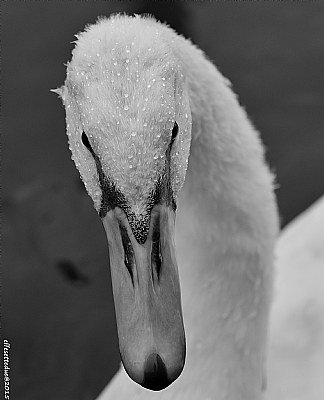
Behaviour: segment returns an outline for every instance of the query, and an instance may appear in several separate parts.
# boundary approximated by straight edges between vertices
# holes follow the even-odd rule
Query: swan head
[[[79,35],[71,62],[67,66],[67,76],[64,86],[58,90],[66,109],[67,134],[74,162],[101,218],[107,235],[120,350],[123,365],[131,378],[146,388],[159,391],[171,383],[182,373],[185,357],[185,339],[182,316],[179,278],[175,250],[174,232],[177,197],[185,178],[191,137],[191,113],[184,72],[164,37],[165,27],[152,19],[138,17],[116,16],[98,22]]]

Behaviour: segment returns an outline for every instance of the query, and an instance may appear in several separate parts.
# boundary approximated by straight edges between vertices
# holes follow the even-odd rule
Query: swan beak
[[[131,378],[145,388],[157,391],[166,388],[181,374],[184,365],[186,348],[181,305],[180,285],[175,252],[175,212],[167,206],[158,204],[152,208],[150,226],[147,238],[144,244],[140,244],[134,236],[125,213],[118,206],[109,211],[103,219],[108,241],[111,273],[118,332],[120,353],[125,370]]]

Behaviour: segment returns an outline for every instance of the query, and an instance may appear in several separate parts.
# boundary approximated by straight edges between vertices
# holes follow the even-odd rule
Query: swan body
[[[113,208],[105,198],[103,180],[97,167],[99,162],[105,174],[113,177],[116,190],[127,200],[127,206],[114,207],[121,210],[114,218],[123,218],[136,258],[141,260],[139,244],[151,241],[152,223],[158,211],[165,220],[167,228],[161,226],[163,237],[170,241],[171,254],[166,263],[162,247],[162,271],[170,265],[171,283],[166,284],[166,293],[172,292],[170,302],[164,308],[168,329],[164,331],[159,319],[155,320],[143,330],[133,329],[134,335],[126,337],[125,319],[121,315],[133,316],[125,308],[122,315],[118,310],[119,304],[132,295],[127,293],[116,301],[119,291],[114,291],[121,354],[127,372],[133,368],[136,382],[142,372],[135,369],[142,363],[132,364],[132,356],[141,361],[141,353],[149,354],[140,338],[143,334],[161,356],[175,378],[183,361],[183,339],[180,301],[177,293],[177,269],[173,248],[174,241],[172,204],[177,204],[176,241],[176,257],[178,261],[187,345],[187,358],[183,373],[169,389],[154,395],[172,399],[186,398],[241,400],[260,400],[265,381],[266,342],[273,276],[273,250],[278,231],[278,219],[273,187],[273,178],[264,160],[264,151],[258,135],[240,106],[227,81],[197,47],[165,25],[158,23],[153,18],[114,16],[108,19],[102,19],[79,34],[72,60],[68,65],[65,85],[58,90],[66,108],[67,133],[73,158],[97,210],[103,219],[109,243],[110,263],[114,284],[114,265],[119,259],[112,248],[119,245],[114,243]],[[121,370],[112,383],[106,398],[149,398],[154,394],[132,383]],[[149,209],[146,200],[161,179],[167,179],[161,199]],[[135,338],[139,351],[131,354]],[[128,289],[126,278],[122,277],[123,287]],[[174,342],[175,350],[170,351],[169,342]],[[85,131],[90,144],[82,139]],[[147,306],[141,303],[138,313]],[[166,294],[162,301],[169,302]]]
[[[300,215],[285,228],[280,236],[276,252],[278,256],[276,280],[273,305],[271,313],[269,336],[268,377],[268,388],[264,399],[293,400],[315,400],[324,398],[323,372],[324,368],[324,297],[323,292],[324,270],[324,196]]]

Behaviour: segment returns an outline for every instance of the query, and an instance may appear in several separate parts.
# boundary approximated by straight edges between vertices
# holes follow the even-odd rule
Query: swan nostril
[[[132,281],[133,287],[134,285],[134,274],[133,270],[135,266],[135,260],[134,251],[130,240],[126,229],[120,222],[119,226],[122,239],[122,242],[124,250],[124,263],[130,275]]]
[[[166,367],[161,357],[157,353],[152,353],[147,359],[144,368],[144,379],[142,385],[146,388],[151,390],[158,391],[163,389],[170,385],[172,381],[168,379]]]
[[[160,216],[157,216],[154,223],[152,237],[151,260],[151,266],[152,278],[154,283],[159,281],[162,263],[161,239],[160,236]]]

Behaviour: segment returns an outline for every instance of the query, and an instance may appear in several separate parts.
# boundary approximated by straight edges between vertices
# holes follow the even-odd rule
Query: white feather
[[[155,141],[153,134],[147,133],[136,142],[142,153],[133,152],[133,157],[146,165],[145,169],[138,168],[131,181],[127,179],[125,160],[129,153],[130,129],[119,130],[116,122],[119,118],[124,127],[129,127],[128,118],[131,106],[140,125],[145,119],[140,111],[145,93],[152,93],[146,86],[154,76],[158,81],[166,71],[171,86],[175,76],[183,79],[183,91],[178,98],[181,103],[167,104],[172,113],[171,123],[178,117],[183,133],[183,142],[178,151],[180,159],[175,163],[179,176],[174,181],[174,190],[179,192],[184,178],[186,154],[189,150],[191,119],[192,123],[192,137],[186,182],[180,196],[178,209],[176,239],[187,341],[187,361],[182,375],[171,387],[157,394],[147,391],[130,381],[123,370],[118,373],[101,399],[141,399],[156,397],[167,399],[199,399],[256,400],[261,398],[265,367],[268,320],[272,291],[273,263],[273,250],[278,231],[278,217],[273,188],[273,178],[264,160],[264,151],[257,132],[252,126],[225,79],[199,49],[168,27],[150,18],[116,16],[109,19],[103,19],[79,35],[72,61],[69,65],[66,85],[69,95],[64,100],[67,110],[68,133],[74,159],[97,209],[100,205],[100,195],[95,195],[99,188],[94,161],[84,152],[80,143],[81,130],[94,126],[99,115],[97,125],[111,152],[116,151],[120,156],[112,163],[107,162],[106,167],[129,194],[130,198],[140,198],[143,192],[135,192],[131,182],[150,187],[159,165],[152,162],[153,148],[163,153],[165,146],[164,142]],[[142,70],[135,68],[141,76],[142,87],[124,80],[118,81],[118,71],[113,73],[113,62],[120,63],[122,59],[132,67],[138,59]],[[135,103],[122,102],[121,107],[125,110],[118,114],[112,107],[115,86],[123,99],[127,93],[134,93]],[[149,123],[153,124],[153,115],[161,112],[157,98],[153,94],[149,103],[150,113]],[[92,105],[87,102],[87,88],[92,91],[92,98],[98,95],[96,111],[91,114]],[[104,160],[104,145],[97,146]],[[99,140],[93,128],[93,141]],[[90,87],[86,78],[97,84]],[[111,114],[117,114],[116,119],[109,119]],[[100,93],[107,93],[107,98],[100,97]],[[170,73],[170,64],[176,72]],[[153,69],[148,73],[149,62]],[[169,126],[165,125],[164,131],[168,132]]]

